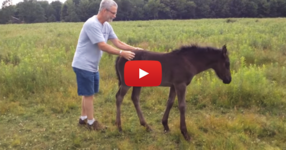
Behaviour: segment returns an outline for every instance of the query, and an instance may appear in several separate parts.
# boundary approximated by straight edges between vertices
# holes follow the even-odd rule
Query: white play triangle
[[[140,79],[145,76],[149,74],[149,73],[139,68],[139,79]]]

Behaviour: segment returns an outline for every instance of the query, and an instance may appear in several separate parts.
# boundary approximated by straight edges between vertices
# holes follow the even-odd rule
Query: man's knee
[[[83,99],[86,100],[93,100],[93,95],[88,95],[90,96],[83,96]]]

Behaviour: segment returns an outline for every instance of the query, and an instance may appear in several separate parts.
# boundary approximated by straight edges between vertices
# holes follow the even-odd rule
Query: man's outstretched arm
[[[101,50],[111,54],[113,54],[117,55],[122,56],[128,60],[132,60],[134,58],[135,54],[131,51],[125,51],[119,50],[115,48],[110,45],[105,43],[106,42],[100,42],[99,41],[98,46]]]
[[[133,50],[144,50],[142,48],[134,47],[127,44],[123,42],[118,39],[110,39],[110,40],[114,45],[115,46],[120,49],[132,51]]]

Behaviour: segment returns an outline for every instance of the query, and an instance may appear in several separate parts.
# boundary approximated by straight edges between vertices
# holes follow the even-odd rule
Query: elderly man
[[[94,94],[98,93],[99,89],[99,67],[100,60],[102,56],[102,51],[112,54],[121,56],[129,60],[133,59],[135,55],[131,50],[139,49],[143,50],[140,48],[134,47],[124,43],[119,40],[113,30],[112,26],[107,22],[111,22],[116,16],[117,12],[117,3],[112,0],[101,0],[100,6],[98,14],[93,16],[86,21],[83,26],[80,33],[77,45],[72,64],[73,69],[76,75],[77,87],[78,96],[82,96],[82,106],[81,115],[79,119],[79,125],[87,125],[88,128],[92,130],[100,130],[105,128],[94,118],[93,114],[94,110],[93,105]],[[107,40],[110,40],[119,50],[107,44]]]

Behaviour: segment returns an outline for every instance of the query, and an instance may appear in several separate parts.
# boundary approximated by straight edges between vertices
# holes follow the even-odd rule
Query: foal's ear
[[[225,44],[222,49],[222,53],[225,58],[227,55],[227,49]]]

